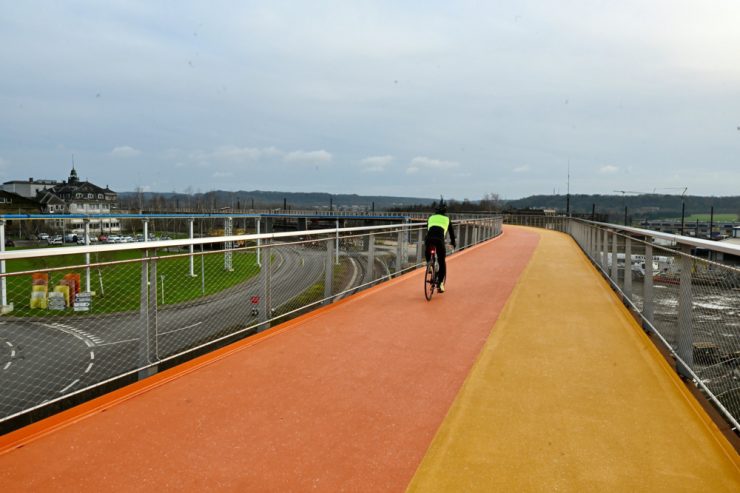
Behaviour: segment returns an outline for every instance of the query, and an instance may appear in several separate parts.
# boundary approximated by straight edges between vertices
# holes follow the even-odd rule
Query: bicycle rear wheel
[[[435,289],[436,269],[434,260],[427,264],[424,280],[424,291],[426,300],[430,301],[434,293]]]

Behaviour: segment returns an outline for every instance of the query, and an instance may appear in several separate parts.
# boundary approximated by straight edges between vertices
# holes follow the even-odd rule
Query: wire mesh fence
[[[649,231],[583,221],[572,220],[564,230],[570,232],[584,251],[609,280],[624,300],[640,317],[646,330],[657,335],[674,356],[678,373],[683,377],[694,382],[714,404],[737,432],[740,412],[740,248],[677,236],[653,233]]]
[[[397,225],[343,228],[158,241],[124,244],[19,250],[0,254],[3,314],[0,318],[0,425],[12,418],[125,376],[142,378],[154,373],[161,364],[196,354],[215,345],[248,336],[290,318],[416,268],[423,263],[425,224],[407,223]],[[464,248],[501,234],[501,217],[490,216],[456,222],[458,248]]]

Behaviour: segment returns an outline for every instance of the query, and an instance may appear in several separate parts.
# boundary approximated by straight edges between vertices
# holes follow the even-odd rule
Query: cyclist
[[[446,276],[446,263],[445,236],[449,232],[452,248],[456,247],[456,241],[454,232],[454,228],[450,228],[451,221],[447,215],[447,208],[445,202],[441,201],[439,205],[436,209],[434,214],[429,217],[427,223],[428,230],[425,242],[426,245],[425,252],[426,261],[429,262],[431,253],[430,249],[433,245],[436,249],[439,266],[436,282],[440,293],[445,291],[444,283]]]

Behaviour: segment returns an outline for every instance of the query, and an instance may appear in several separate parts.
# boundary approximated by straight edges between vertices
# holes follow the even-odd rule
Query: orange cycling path
[[[448,292],[424,302],[420,270],[402,277],[26,429],[0,438],[0,481],[4,491],[183,490],[224,489],[247,491],[417,491],[668,490],[737,491],[740,484],[737,456],[668,367],[602,279],[569,237],[558,233],[507,227],[504,236],[450,257]]]

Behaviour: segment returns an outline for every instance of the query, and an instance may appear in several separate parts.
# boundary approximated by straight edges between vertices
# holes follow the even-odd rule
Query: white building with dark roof
[[[111,214],[117,209],[117,194],[108,187],[102,188],[88,181],[80,181],[76,171],[73,165],[68,181],[57,182],[52,186],[36,191],[36,200],[40,202],[44,213],[53,214],[82,214],[86,215]],[[90,232],[95,233],[115,233],[121,231],[120,220],[108,218],[99,218],[91,217],[90,222]],[[84,219],[73,219],[63,224],[66,220],[60,219],[55,219],[46,222],[58,228],[64,228],[71,233],[84,233]]]

